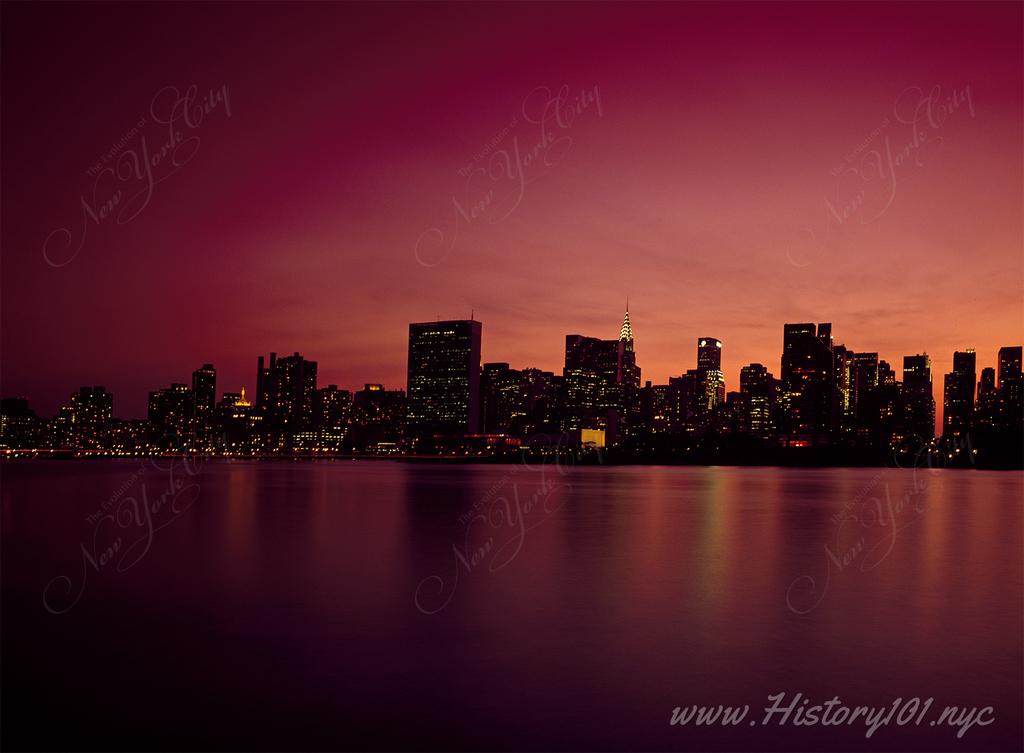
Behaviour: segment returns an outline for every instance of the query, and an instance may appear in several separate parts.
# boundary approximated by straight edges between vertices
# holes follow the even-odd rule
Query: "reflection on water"
[[[97,511],[116,513],[129,497],[155,499],[167,484],[167,469],[147,469],[130,489],[122,489],[140,462],[13,463],[2,467],[4,744],[8,746],[310,749],[427,748],[439,749],[1016,750],[1022,748],[1022,474],[961,471],[846,469],[435,466],[374,462],[210,462],[196,470],[197,500],[172,519],[173,499],[160,512],[167,524],[152,531],[89,520]],[[935,705],[994,706],[996,722],[957,739],[953,731],[929,725],[881,728],[868,741],[861,727],[674,728],[667,723],[675,706],[749,703],[756,718],[777,692],[878,707],[912,696],[935,697]],[[54,616],[43,607],[44,588],[63,575],[82,596],[65,614]],[[118,572],[116,557],[144,532],[148,547],[133,566]],[[104,565],[82,554],[106,551],[120,535],[120,547]],[[55,722],[42,728],[32,721],[45,708]]]

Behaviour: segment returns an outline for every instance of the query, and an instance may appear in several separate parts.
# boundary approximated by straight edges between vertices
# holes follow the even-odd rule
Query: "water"
[[[1022,746],[1022,482],[1023,474],[941,470],[463,466],[408,465],[389,462],[213,462],[194,468],[122,460],[6,463],[2,472],[3,616],[3,741],[6,748],[633,750],[1021,750]],[[768,695],[780,692],[822,703],[837,695],[846,705],[890,706],[897,697],[934,697],[934,712],[920,726],[888,724],[866,739],[864,726],[761,726]],[[750,721],[729,729],[669,725],[673,709],[690,705],[750,705]],[[956,728],[929,725],[945,705],[994,707],[995,721],[956,737]]]

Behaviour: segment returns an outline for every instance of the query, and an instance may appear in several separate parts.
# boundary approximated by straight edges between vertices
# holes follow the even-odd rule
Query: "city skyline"
[[[488,364],[507,364],[514,369],[533,369],[563,375],[567,366],[567,341],[573,338],[611,342],[618,340],[628,341],[640,372],[639,384],[665,384],[693,369],[712,368],[722,371],[725,381],[721,402],[726,392],[740,391],[744,372],[753,366],[764,366],[769,376],[779,377],[785,370],[785,332],[802,325],[784,322],[777,363],[746,360],[731,381],[721,366],[729,344],[722,339],[708,335],[692,338],[690,346],[692,365],[686,365],[660,382],[649,377],[643,367],[643,347],[635,345],[632,315],[627,303],[618,333],[605,338],[599,333],[581,334],[575,331],[562,337],[564,348],[560,366],[548,368],[534,364],[517,364],[506,359],[485,357],[486,352],[482,321],[437,318],[436,324],[473,324],[475,328],[475,353],[479,354],[480,374]],[[877,356],[878,362],[887,362],[895,372],[897,381],[902,382],[909,362],[918,362],[925,357],[934,405],[934,436],[942,436],[946,425],[947,380],[959,370],[960,358],[969,357],[972,377],[969,388],[972,412],[984,370],[992,369],[998,374],[1001,352],[1022,346],[1002,344],[992,359],[979,358],[975,348],[966,347],[949,354],[949,366],[926,351],[889,357],[884,353],[863,348],[851,348],[845,340],[832,334],[832,323],[823,325],[835,346],[845,346],[851,357],[855,352]],[[193,392],[197,391],[197,378],[206,381],[209,369],[213,369],[216,390],[201,400],[209,411],[219,399],[240,394],[256,403],[264,393],[261,383],[267,374],[265,357],[260,354],[257,358],[256,377],[236,384],[225,380],[216,360],[207,359],[194,367],[185,369],[180,378],[165,378],[145,392],[145,409],[141,415],[125,415],[114,402],[113,417],[125,420],[140,420],[152,413],[152,394],[173,392],[177,387],[186,388],[191,378]],[[434,321],[407,324],[409,337],[405,365],[405,378],[397,384],[367,378],[356,384],[339,384],[321,376],[330,372],[319,358],[307,362],[305,358],[317,355],[301,351],[271,351],[269,367],[272,371],[275,357],[280,364],[292,361],[312,364],[310,388],[334,387],[353,394],[372,385],[388,390],[407,392],[411,373],[413,332],[433,329]],[[26,398],[32,409],[42,416],[55,415],[60,407],[70,405],[80,389],[102,386],[111,397],[117,390],[96,380],[88,380],[68,393],[73,400],[64,399],[51,411],[46,411],[28,394],[1,394],[2,398]],[[477,420],[482,420],[476,405]],[[203,391],[210,392],[208,384]]]
[[[103,20],[76,6],[58,17],[26,4],[5,10],[19,27],[4,51],[9,111],[37,113],[5,127],[2,392],[29,395],[43,413],[54,410],[77,384],[104,384],[117,395],[119,414],[142,416],[148,391],[213,359],[223,383],[253,389],[251,356],[270,347],[311,354],[321,363],[320,381],[355,388],[367,381],[404,385],[407,322],[470,316],[488,322],[483,358],[551,370],[560,369],[564,332],[614,337],[623,300],[630,298],[644,378],[659,384],[693,366],[692,339],[708,333],[722,340],[725,382],[735,386],[741,366],[756,361],[778,371],[779,323],[827,320],[840,324],[847,347],[877,351],[892,363],[927,350],[938,373],[950,370],[952,352],[973,346],[980,364],[993,364],[1000,345],[1022,340],[1021,219],[1021,8],[1015,4],[825,4],[784,11],[760,5],[641,5],[625,20],[612,8],[545,7],[255,6],[241,20],[230,6],[205,7],[200,29],[169,7],[133,8]],[[168,85],[203,109],[203,119],[179,126],[196,148],[173,174],[158,171],[148,204],[141,197],[119,224],[98,214],[117,187],[126,203],[145,182],[96,182],[97,169],[164,142],[174,96]],[[484,166],[496,172],[518,144],[521,167],[546,132],[555,139],[518,181],[505,178],[466,184],[466,172]],[[157,26],[165,32],[119,68],[90,52],[119,48],[132,29]],[[75,61],[75,96],[49,96],[67,89],[66,72],[45,62],[57,46]],[[282,49],[274,76],[254,75],[247,61],[269,49]],[[413,60],[423,56],[444,72],[423,81]],[[453,61],[487,59],[487,76]],[[183,62],[179,39],[193,39],[194,53]],[[758,60],[755,79],[741,73],[749,60]],[[227,60],[218,52],[225,42],[240,52]],[[352,72],[377,70],[372,86]],[[889,180],[865,179],[879,165]],[[383,47],[374,32],[392,30]]]

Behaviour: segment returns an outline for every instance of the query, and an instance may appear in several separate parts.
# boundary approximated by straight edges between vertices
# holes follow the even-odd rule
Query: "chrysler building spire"
[[[628,300],[627,298],[626,308],[623,323],[620,331],[619,340],[621,341],[625,340],[631,342],[633,339],[633,335],[630,322],[628,306]]]

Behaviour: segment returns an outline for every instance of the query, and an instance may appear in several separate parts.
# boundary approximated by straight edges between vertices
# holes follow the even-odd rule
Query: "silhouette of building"
[[[5,398],[0,401],[0,449],[30,449],[42,447],[46,441],[46,422],[39,418],[29,406],[27,398]]]
[[[721,370],[721,361],[722,345],[721,341],[716,338],[705,337],[698,339],[697,359],[697,368],[705,370]]]
[[[982,369],[977,392],[977,404],[975,416],[975,426],[982,429],[991,431],[997,427],[999,423],[1000,404],[999,393],[996,383],[996,370],[990,366]]]
[[[709,427],[715,412],[725,401],[725,381],[721,366],[722,342],[716,338],[699,338],[697,342],[697,368],[693,371],[695,403],[693,409],[695,419],[701,430]]]
[[[1022,346],[1007,346],[1000,348],[998,355],[998,383],[1000,410],[999,415],[1000,426],[1004,429],[1016,433],[1021,432],[1024,424],[1024,384],[1022,384]]]
[[[525,415],[525,396],[522,372],[510,368],[508,362],[484,363],[481,379],[482,432],[486,434],[513,434],[515,423]]]
[[[953,370],[944,376],[943,402],[943,435],[950,437],[960,437],[967,433],[972,427],[975,410],[976,354],[972,348],[965,351],[958,351],[953,353]]]
[[[197,445],[207,445],[210,438],[214,411],[216,404],[216,370],[212,364],[206,364],[192,373],[192,390],[194,423],[193,427]]]
[[[618,341],[575,335],[566,335],[565,358],[563,372],[565,393],[561,427],[569,432],[584,429],[606,429],[617,420],[619,397],[617,386],[618,362]]]
[[[833,348],[832,398],[831,417],[834,440],[850,444],[855,443],[857,439],[855,409],[856,353],[840,344],[835,344]]]
[[[617,377],[620,404],[619,408],[622,419],[619,432],[623,437],[636,436],[641,429],[640,404],[641,371],[637,364],[633,334],[627,302],[617,344]]]
[[[158,449],[179,451],[185,449],[192,435],[194,403],[190,388],[185,383],[172,383],[170,387],[150,392],[148,402],[148,418],[152,431],[151,441]]]
[[[668,431],[672,434],[692,436],[698,430],[697,409],[698,397],[697,370],[690,370],[678,377],[670,377],[665,393],[665,409]]]
[[[481,323],[473,319],[409,324],[408,361],[408,383],[406,428],[407,436],[415,446],[433,438],[452,437],[480,433],[480,417]]]
[[[112,396],[102,387],[82,387],[49,421],[34,415],[24,397],[0,401],[0,446],[7,454],[48,448],[122,453],[189,452],[237,454],[347,452],[395,455],[403,450],[480,455],[551,450],[554,435],[571,430],[578,450],[614,444],[622,458],[770,458],[777,450],[762,445],[778,442],[785,446],[832,446],[828,452],[801,455],[815,461],[840,457],[839,448],[848,448],[856,462],[893,457],[931,463],[936,456],[964,467],[1018,467],[1024,454],[1024,417],[1021,345],[1000,348],[997,368],[985,367],[976,383],[977,358],[972,349],[953,353],[953,370],[943,377],[943,441],[934,441],[935,411],[930,359],[925,353],[904,357],[902,382],[877,352],[854,352],[833,341],[830,323],[784,324],[781,378],[777,381],[762,363],[741,368],[738,391],[727,393],[721,366],[722,342],[712,337],[697,338],[697,366],[661,385],[641,385],[628,305],[616,340],[567,335],[563,374],[493,362],[480,366],[481,323],[469,319],[409,325],[409,394],[370,383],[354,394],[333,385],[317,389],[317,363],[299,355],[259,357],[254,406],[241,393],[227,393],[216,403],[217,370],[209,363],[192,372],[192,385],[178,384],[149,393],[146,421],[114,419]]]
[[[316,432],[315,445],[322,450],[339,451],[343,449],[352,409],[352,395],[350,391],[339,389],[337,385],[331,384],[326,387],[317,389],[314,396],[313,423]]]
[[[851,367],[850,394],[853,440],[857,445],[870,446],[878,441],[877,430],[879,419],[879,360],[877,352],[853,353],[853,361]]]
[[[353,395],[350,428],[345,440],[345,446],[359,452],[382,453],[386,454],[397,452],[401,443],[407,414],[407,402],[406,393],[401,390],[386,390],[382,384],[370,383]]]
[[[905,438],[918,437],[924,443],[930,442],[935,436],[935,402],[933,394],[930,359],[926,353],[903,357],[903,420],[905,431]]]
[[[276,403],[276,390],[274,384],[274,380],[276,373],[276,352],[270,352],[269,366],[265,364],[264,356],[260,355],[258,359],[255,400],[255,410],[268,414]]]
[[[564,396],[561,419],[562,430],[572,432],[585,430],[604,431],[604,442],[610,445],[640,428],[640,370],[637,366],[632,329],[627,306],[618,339],[604,340],[575,334],[566,336],[564,371]]]
[[[784,444],[792,446],[826,445],[832,441],[833,418],[834,361],[832,349],[831,324],[798,323],[784,325],[784,334],[781,375],[781,400],[783,420],[781,435]]]
[[[204,421],[212,412],[216,403],[216,368],[211,364],[206,364],[192,373],[192,392],[194,403],[194,413],[198,421]]]
[[[767,441],[773,438],[776,432],[776,415],[779,384],[763,364],[754,363],[740,368],[740,391],[735,399],[737,429],[738,433],[760,441]]]
[[[292,356],[276,359],[274,385],[276,392],[274,410],[275,417],[286,434],[307,430],[313,425],[313,410],[314,398],[317,388],[317,362],[306,360],[296,351]]]
[[[113,396],[102,386],[82,386],[78,392],[72,394],[70,410],[70,442],[72,447],[79,449],[103,449],[106,445],[111,426],[113,407]]]

